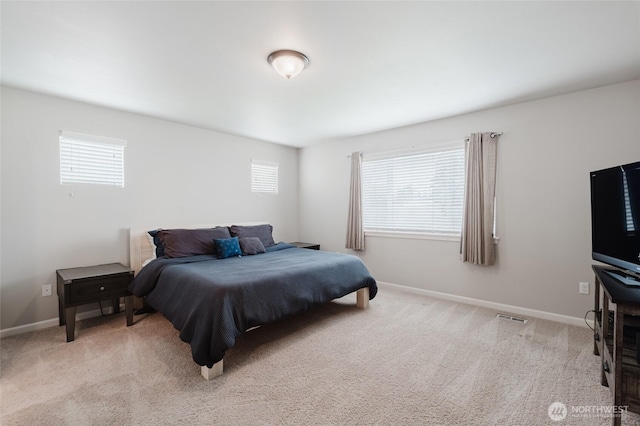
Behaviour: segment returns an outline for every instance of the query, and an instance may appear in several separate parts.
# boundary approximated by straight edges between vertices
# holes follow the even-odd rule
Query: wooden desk
[[[133,325],[133,296],[127,289],[134,276],[134,271],[119,263],[108,264],[85,267],[62,269],[56,271],[57,279],[57,291],[59,302],[59,325],[66,325],[67,343],[74,340],[76,310],[78,305],[97,302],[107,299],[112,299],[114,313],[118,313],[120,309],[120,297],[124,297],[126,314],[127,326]]]
[[[594,265],[593,269],[595,273],[595,308],[596,314],[594,344],[594,354],[601,356],[601,384],[609,387],[612,393],[614,410],[618,407],[628,406],[630,412],[640,413],[640,366],[636,361],[636,349],[635,340],[627,338],[625,343],[624,328],[625,324],[637,326],[640,314],[640,287],[624,285],[610,276],[605,271],[614,269]],[[621,425],[621,416],[618,414],[613,416],[613,425]],[[613,323],[609,322],[610,312],[613,312]],[[600,297],[602,291],[602,305],[600,308]]]

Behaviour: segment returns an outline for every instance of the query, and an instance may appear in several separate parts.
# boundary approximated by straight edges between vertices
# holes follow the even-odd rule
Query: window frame
[[[60,184],[66,186],[84,185],[91,186],[116,187],[125,188],[125,165],[124,150],[127,145],[127,140],[86,134],[75,132],[59,131],[59,162]],[[85,168],[83,172],[73,171],[74,167],[79,170]]]
[[[363,154],[362,158],[363,170],[362,174],[363,210],[363,223],[366,216],[365,197],[366,191],[365,187],[367,178],[364,168],[367,161],[373,161],[383,159],[401,158],[448,151],[458,151],[462,156],[462,163],[457,173],[458,179],[461,179],[461,186],[458,200],[460,204],[460,209],[459,214],[460,220],[460,228],[456,234],[444,232],[440,233],[436,231],[398,230],[372,229],[363,224],[365,236],[374,237],[417,239],[451,241],[460,241],[461,237],[462,221],[463,214],[465,170],[465,141],[463,138],[420,146],[415,146],[408,149]]]
[[[275,162],[252,159],[250,169],[250,187],[252,193],[261,194],[266,194],[279,195],[279,164]],[[272,179],[266,179],[270,174],[275,177]]]

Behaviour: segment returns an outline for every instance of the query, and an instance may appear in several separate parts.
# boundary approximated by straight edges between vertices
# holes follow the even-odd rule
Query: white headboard
[[[134,270],[136,274],[141,270],[145,261],[154,257],[153,248],[149,241],[148,235],[148,231],[156,229],[187,229],[210,228],[218,226],[229,226],[233,225],[250,226],[265,224],[269,222],[263,221],[251,222],[225,224],[186,225],[168,226],[149,226],[130,228],[130,268]]]

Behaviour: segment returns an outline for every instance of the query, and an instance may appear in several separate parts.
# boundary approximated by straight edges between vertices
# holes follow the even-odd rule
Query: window
[[[61,131],[60,136],[60,184],[97,184],[124,187],[124,149],[127,143],[125,140]]]
[[[363,220],[365,232],[390,232],[453,236],[460,236],[463,210],[465,162],[464,140],[405,151],[364,155],[362,161],[362,186]]]
[[[270,162],[262,161],[252,160],[251,165],[251,191],[258,193],[265,193],[278,194],[278,164]]]

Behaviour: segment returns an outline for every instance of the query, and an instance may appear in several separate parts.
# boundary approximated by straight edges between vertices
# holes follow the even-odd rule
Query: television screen
[[[622,269],[625,273],[640,274],[640,162],[636,162],[602,170],[591,172],[592,252],[593,259]]]

